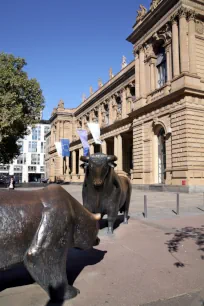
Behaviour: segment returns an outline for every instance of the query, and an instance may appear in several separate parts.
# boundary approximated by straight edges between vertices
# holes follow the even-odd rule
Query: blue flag
[[[79,136],[82,143],[82,144],[84,151],[83,153],[85,157],[86,156],[89,154],[89,146],[88,139],[88,135],[86,130],[77,130],[77,132]]]
[[[83,148],[83,156],[88,156],[89,154],[89,148]]]
[[[68,158],[70,155],[69,146],[70,144],[69,139],[61,139],[62,154],[63,157],[67,156]]]

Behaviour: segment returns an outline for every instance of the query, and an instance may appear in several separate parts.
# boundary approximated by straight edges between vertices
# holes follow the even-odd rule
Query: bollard
[[[144,217],[147,218],[147,197],[148,196],[144,195]]]
[[[179,193],[177,193],[177,207],[176,214],[179,215],[179,208],[180,202]]]

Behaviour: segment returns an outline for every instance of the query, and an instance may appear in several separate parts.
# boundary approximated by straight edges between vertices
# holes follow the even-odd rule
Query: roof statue
[[[86,95],[84,93],[82,96],[82,101],[83,103],[86,99]]]
[[[113,72],[111,67],[109,70],[109,79],[112,79],[114,77]]]
[[[159,4],[159,3],[163,1],[164,0],[154,0],[151,2],[150,9],[152,11],[156,9],[156,8]]]
[[[136,18],[136,22],[139,23],[141,20],[142,22],[142,20],[145,16],[147,12],[147,10],[142,4],[138,7],[141,8],[137,11],[137,15],[138,14]]]
[[[123,56],[122,59],[122,65],[121,63],[122,69],[126,67],[127,65],[127,61],[125,56]]]
[[[61,98],[58,104],[58,108],[64,108],[64,102]]]
[[[103,85],[102,80],[100,78],[98,81],[98,86],[100,89]]]
[[[94,94],[93,93],[93,87],[91,85],[89,89],[90,95]]]

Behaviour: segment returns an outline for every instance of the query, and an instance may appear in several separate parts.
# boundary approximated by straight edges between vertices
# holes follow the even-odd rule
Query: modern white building
[[[18,144],[20,147],[20,154],[17,159],[14,160],[12,164],[6,165],[0,165],[0,175],[6,176],[10,174],[15,176],[16,181],[21,183],[28,182],[38,182],[45,177],[45,136],[50,130],[50,126],[49,121],[41,120],[42,121],[33,128],[29,128],[29,134],[22,139],[18,140]]]

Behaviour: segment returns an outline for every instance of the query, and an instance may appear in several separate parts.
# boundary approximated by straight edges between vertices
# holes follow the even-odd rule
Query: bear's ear
[[[101,214],[99,213],[95,214],[92,214],[95,220],[98,221],[101,219]]]

